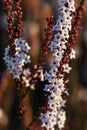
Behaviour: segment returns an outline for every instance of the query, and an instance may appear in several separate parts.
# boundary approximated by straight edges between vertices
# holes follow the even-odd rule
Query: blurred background
[[[69,89],[70,95],[68,99],[67,106],[66,111],[67,109],[67,121],[64,130],[87,130],[87,15],[86,11],[83,15],[83,17],[80,24],[81,28],[80,32],[79,30],[79,35],[76,40],[76,43],[74,47],[77,53],[76,54],[76,60],[74,60],[70,63],[73,69],[72,70],[70,74],[70,78]],[[57,0],[23,0],[22,2],[23,16],[23,31],[24,29],[23,35],[24,39],[26,39],[30,45],[32,49],[30,53],[32,59],[32,63],[33,65],[38,63],[38,59],[39,59],[41,45],[43,44],[44,34],[44,29],[47,25],[46,20],[47,17],[50,17],[51,12],[53,11],[54,17],[54,23],[57,17]],[[9,72],[5,71],[6,67],[3,60],[4,52],[5,47],[9,44],[8,41],[8,35],[6,31],[7,24],[6,20],[6,16],[3,10],[3,2],[4,1],[0,0],[0,130],[24,130],[24,126],[21,125],[14,127],[13,122],[16,100],[16,86]],[[31,121],[33,116],[38,109],[38,107],[42,99],[43,98],[39,99],[41,90],[42,83],[37,83],[38,89],[34,90],[36,91],[31,90],[22,103],[23,105],[27,106],[27,111],[23,119],[24,125],[27,126]],[[35,130],[41,130],[38,122],[36,122],[35,127],[30,129]],[[45,62],[48,62],[48,60],[50,56],[49,55],[46,59],[47,61]],[[31,68],[32,70],[32,66],[31,64]]]

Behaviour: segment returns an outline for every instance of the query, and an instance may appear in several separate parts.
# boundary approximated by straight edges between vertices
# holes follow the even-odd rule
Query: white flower
[[[76,55],[76,53],[74,49],[71,49],[70,58],[71,59],[75,59],[76,57],[75,53]]]
[[[43,90],[47,92],[49,92],[52,87],[52,85],[50,84],[46,84],[44,89]]]
[[[57,76],[52,73],[51,72],[50,70],[50,72],[51,74],[50,74],[46,72],[45,72],[44,76],[45,80],[48,80],[49,82],[50,83],[54,81],[55,83],[55,79]]]
[[[58,115],[58,121],[59,129],[62,130],[62,129],[64,126],[66,118],[66,115],[65,111],[60,111],[60,113]]]
[[[58,71],[59,70],[55,67],[51,67],[53,68],[49,71],[49,74],[53,75],[55,77]]]
[[[68,8],[64,6],[63,6],[59,8],[58,11],[66,15],[70,13],[69,10],[70,12],[69,8]]]
[[[22,79],[26,86],[27,87],[31,86],[30,85],[29,80],[29,77],[28,79],[24,76],[22,76]]]
[[[69,64],[65,64],[63,65],[64,71],[64,72],[69,73],[72,68],[68,66],[70,65]]]
[[[56,42],[53,42],[53,40],[49,46],[50,50],[51,51],[55,51],[53,50],[57,49]]]
[[[45,71],[44,76],[45,80],[48,80],[49,78],[49,73],[46,72],[48,71]]]
[[[66,0],[58,0],[58,4],[61,6],[62,6],[68,1]]]
[[[66,50],[66,43],[64,42],[59,42],[57,46],[59,47],[59,50]]]
[[[50,61],[50,67],[56,67],[60,66],[60,62],[59,64],[60,59],[56,58],[55,59]]]
[[[53,57],[54,55],[57,59],[58,58],[59,61],[63,58],[64,50],[59,51],[57,50],[58,51],[54,52]]]

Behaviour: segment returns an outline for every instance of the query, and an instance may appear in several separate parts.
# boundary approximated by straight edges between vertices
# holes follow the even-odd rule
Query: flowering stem
[[[22,14],[23,16],[21,5],[20,7],[21,1],[22,0],[17,0],[16,5],[16,11],[14,13],[16,16],[16,26],[14,28],[14,32],[17,32],[13,34],[16,35],[13,37],[18,38],[22,36]]]
[[[79,22],[82,17],[82,15],[84,11],[84,4],[86,0],[82,0],[79,7],[78,8],[76,14],[76,16],[73,23],[71,33],[70,31],[70,36],[68,40],[67,47],[66,51],[65,52],[63,57],[64,57],[61,61],[61,63],[58,73],[64,73],[61,71],[63,66],[65,63],[69,63],[70,59],[69,58],[69,54],[70,56],[72,46],[75,44],[75,38],[76,38],[78,34],[77,29],[78,31]]]
[[[67,47],[66,51],[65,51],[62,59],[60,63],[60,67],[57,69],[59,70],[57,76],[59,80],[60,78],[60,76],[62,73],[64,78],[65,72],[63,70],[63,65],[69,63],[70,62],[70,58],[68,57],[70,57],[71,49],[75,42],[75,40],[74,42],[76,35],[77,37],[77,32],[79,20],[81,19],[83,11],[83,7],[84,1],[81,1],[79,8],[77,9],[76,16],[74,19],[72,27],[72,31],[71,29],[70,34],[68,41],[66,45]],[[46,101],[45,103],[46,104],[42,106],[39,110],[39,111],[35,116],[32,122],[26,130],[32,126],[34,122],[38,119],[39,114],[42,112],[42,113],[47,111],[47,105],[47,100],[44,101]],[[47,97],[48,99],[48,94]],[[58,125],[57,128],[58,130]],[[66,82],[65,80],[64,82]]]
[[[7,17],[8,26],[7,30],[9,35],[9,43],[11,47],[14,41],[13,34],[13,20],[12,11],[12,7],[13,1],[11,0],[3,0],[5,6],[5,10]]]
[[[40,72],[40,70],[42,70],[44,66],[45,61],[45,57],[46,57],[49,51],[48,46],[49,46],[52,39],[53,34],[52,30],[53,26],[53,15],[51,14],[50,18],[47,18],[47,27],[48,28],[44,29],[45,33],[45,38],[43,44],[41,48],[41,53],[38,65],[37,66],[36,70],[34,70],[34,75],[33,73],[31,80],[32,78],[31,82],[31,85],[36,83],[38,78],[39,78]]]

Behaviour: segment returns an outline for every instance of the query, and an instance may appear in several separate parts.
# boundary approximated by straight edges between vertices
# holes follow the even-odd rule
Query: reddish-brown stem
[[[43,31],[45,31],[45,38],[43,44],[41,48],[41,50],[42,48],[41,53],[38,65],[37,64],[37,68],[38,69],[34,70],[34,73],[32,77],[31,84],[35,84],[36,83],[38,78],[40,74],[39,70],[43,69],[44,64],[45,62],[45,58],[49,51],[48,46],[49,46],[52,39],[53,34],[52,30],[53,26],[53,16],[52,14],[50,18],[47,18],[47,28]]]
[[[5,10],[7,17],[8,26],[7,31],[8,31],[9,39],[10,49],[11,47],[10,51],[10,55],[14,55],[15,53],[15,48],[14,41],[17,37],[18,38],[22,36],[22,10],[20,4],[21,4],[21,0],[18,0],[16,3],[16,11],[13,11],[12,9],[13,5],[13,1],[11,0],[3,0],[5,6]],[[15,22],[16,25],[14,25]]]
[[[20,7],[21,1],[22,0],[18,0],[16,3],[16,11],[15,12],[16,18],[15,22],[16,20],[16,26],[14,28],[14,37],[17,38],[21,37],[22,35],[22,14],[23,16],[21,5]]]
[[[12,0],[3,0],[5,7],[5,12],[7,16],[8,28],[7,29],[9,37],[9,43],[11,47],[14,41],[13,34],[13,23],[12,10],[12,4],[13,4]]]

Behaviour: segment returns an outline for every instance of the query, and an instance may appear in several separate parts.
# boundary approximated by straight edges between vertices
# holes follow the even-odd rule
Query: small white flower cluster
[[[53,56],[54,58],[51,62],[50,66],[51,68],[49,72],[45,72],[44,76],[45,80],[48,80],[49,84],[45,85],[44,91],[49,92],[48,101],[48,111],[44,113],[41,113],[39,118],[42,122],[42,127],[44,127],[48,130],[55,130],[55,126],[57,125],[60,130],[62,130],[62,129],[64,126],[66,118],[66,112],[61,108],[65,106],[66,100],[65,101],[62,97],[63,92],[67,94],[65,95],[68,95],[68,93],[65,88],[64,81],[64,77],[60,72],[58,76],[57,73],[59,71],[58,68],[60,68],[60,63],[63,57],[65,50],[66,52],[69,36],[69,32],[71,31],[72,25],[72,21],[73,15],[71,15],[75,13],[75,5],[74,0],[58,0],[58,4],[59,6],[58,11],[60,15],[59,16],[56,24],[53,28],[53,31],[56,32],[57,32],[54,36],[54,38],[49,47],[51,52],[53,52]],[[71,68],[68,63],[64,63],[66,64],[63,64],[63,72],[68,73],[70,72]],[[74,49],[71,49],[70,57],[68,58],[72,59],[75,58],[75,53]]]
[[[30,57],[28,53],[29,53],[30,47],[26,41],[21,38],[17,38],[19,39],[15,39],[14,43],[15,47],[15,52],[14,56],[10,56],[9,53],[11,48],[10,47],[9,45],[5,50],[5,54],[4,59],[7,66],[7,70],[8,70],[13,74],[13,78],[15,79],[19,79],[20,81],[20,76],[23,72],[23,77],[22,77],[24,80],[26,84],[27,87],[29,85],[27,79],[26,78],[27,76],[25,75],[30,75],[30,70],[26,69],[23,70],[24,65],[30,63],[31,61],[30,62]]]

